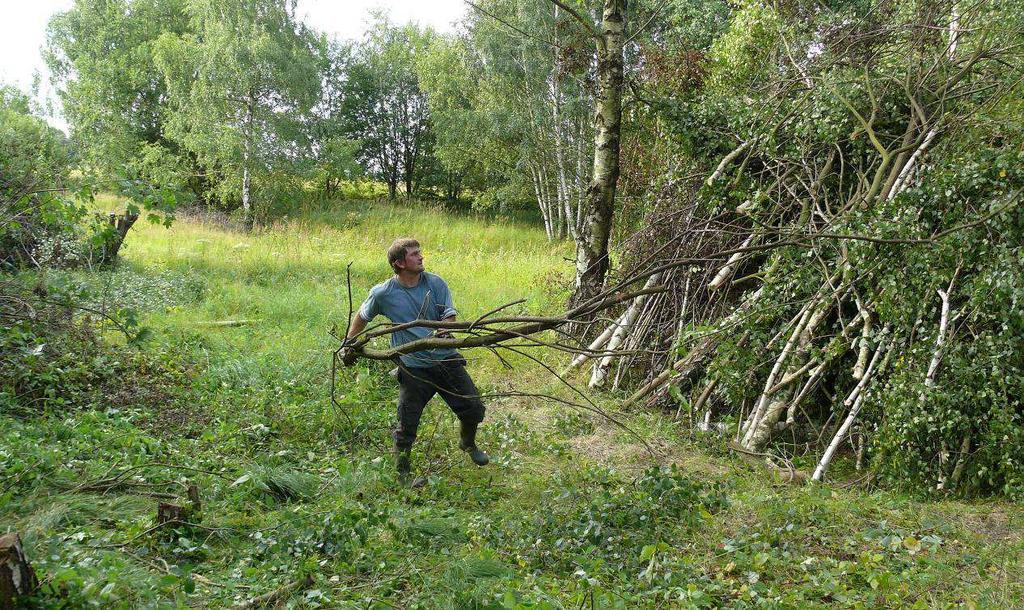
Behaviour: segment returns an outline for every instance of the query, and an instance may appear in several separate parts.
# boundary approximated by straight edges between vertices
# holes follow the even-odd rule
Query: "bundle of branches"
[[[588,344],[588,352],[580,353],[570,364],[570,370],[585,364],[592,364],[589,386],[593,388],[606,387],[610,378],[612,390],[642,381],[650,382],[652,390],[661,395],[667,386],[657,383],[668,376],[657,374],[679,363],[677,346],[687,337],[721,317],[742,293],[742,287],[751,277],[729,284],[724,281],[725,276],[719,269],[722,260],[732,261],[728,269],[735,271],[743,252],[723,256],[722,252],[742,250],[749,246],[749,230],[740,215],[730,211],[707,217],[698,197],[703,179],[691,177],[668,182],[659,192],[655,206],[639,230],[623,241],[628,265],[617,275],[627,278],[645,274],[651,284],[657,283],[666,286],[666,293],[652,296],[643,295],[624,304],[603,328],[599,327]],[[605,354],[594,359],[591,352],[600,350]]]
[[[343,340],[334,328],[331,334],[341,342],[332,359],[331,390],[332,404],[340,408],[336,395],[337,368],[339,363],[350,365],[359,358],[398,362],[399,356],[439,348],[460,349],[487,348],[504,362],[502,351],[518,354],[538,364],[567,386],[583,403],[547,394],[516,392],[501,394],[545,398],[567,406],[593,412],[630,433],[653,455],[653,450],[642,437],[596,405],[592,400],[541,360],[527,353],[530,348],[554,349],[574,355],[585,354],[591,357],[601,357],[609,354],[622,355],[623,351],[609,352],[582,347],[566,328],[583,324],[622,303],[666,292],[665,288],[648,281],[640,288],[636,287],[651,276],[651,272],[640,272],[624,279],[613,286],[602,291],[559,316],[497,315],[524,301],[512,302],[496,308],[471,321],[440,321],[421,319],[399,324],[387,322],[368,327],[350,340]],[[403,330],[418,327],[443,332],[386,349],[376,349],[370,344],[373,340]],[[350,277],[349,279],[349,320],[346,328],[350,327],[353,313]]]
[[[681,264],[674,266],[674,302],[654,326],[661,341],[674,318],[681,358],[665,356],[668,368],[634,393],[633,400],[648,400],[674,383],[689,407],[735,432],[737,448],[748,453],[778,452],[790,459],[813,459],[815,480],[823,478],[835,455],[849,447],[857,468],[868,466],[875,477],[930,490],[962,489],[1024,495],[1024,479],[1014,464],[1024,452],[1024,374],[1021,244],[1024,227],[1018,205],[1022,188],[1021,22],[992,1],[969,4],[885,2],[843,14],[751,5],[740,10],[719,45],[704,89],[683,103],[680,113],[694,123],[706,120],[702,150],[714,150],[695,215],[682,206],[681,217],[715,219],[687,224],[669,239],[679,244],[676,262],[715,260],[714,269],[693,273]],[[721,235],[697,240],[693,232],[706,230]],[[698,308],[680,306],[688,298],[701,300]],[[636,323],[624,314],[618,327]]]
[[[598,314],[619,304],[644,296],[663,293],[665,288],[650,283],[639,289],[634,288],[646,276],[636,275],[623,280],[613,287],[606,289],[560,316],[497,316],[502,312],[524,301],[517,301],[500,306],[471,321],[440,321],[421,319],[399,324],[385,322],[369,327],[346,344],[351,358],[365,358],[373,360],[395,360],[402,355],[439,348],[464,349],[481,347],[496,350],[500,348],[515,349],[526,347],[547,347],[575,354],[603,355],[603,352],[579,347],[562,329],[567,325],[590,319]],[[375,349],[369,344],[373,339],[415,327],[445,331],[443,336],[436,335],[385,349]],[[547,338],[544,331],[555,331],[554,338]],[[340,346],[335,355],[340,355],[342,349]]]

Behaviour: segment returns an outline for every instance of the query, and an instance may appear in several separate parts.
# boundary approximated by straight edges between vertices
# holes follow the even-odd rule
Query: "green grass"
[[[456,421],[439,401],[428,407],[414,454],[414,468],[430,480],[422,491],[397,490],[387,445],[397,389],[384,364],[361,364],[339,375],[340,413],[328,399],[329,328],[346,318],[345,266],[351,261],[356,306],[371,286],[388,276],[383,250],[394,236],[412,235],[424,242],[428,268],[447,278],[464,319],[524,297],[523,312],[557,312],[570,267],[568,244],[549,244],[538,229],[407,205],[344,203],[245,236],[199,220],[179,219],[170,230],[142,225],[131,234],[117,271],[56,274],[49,280],[88,285],[98,303],[129,303],[155,333],[134,361],[143,392],[124,392],[31,417],[0,414],[0,531],[19,530],[46,586],[40,605],[71,607],[229,607],[310,575],[314,583],[285,596],[281,606],[317,608],[593,608],[1024,607],[1024,509],[1002,502],[922,502],[894,493],[780,485],[731,457],[718,440],[688,435],[662,413],[617,413],[655,447],[664,470],[650,470],[653,460],[631,436],[596,417],[530,398],[491,398],[481,438],[494,463],[478,469],[457,449]],[[552,390],[544,371],[519,358],[510,372],[488,352],[471,357],[470,368],[483,390]],[[152,530],[158,493],[186,505],[186,485],[198,484],[203,504],[188,525]],[[114,487],[88,486],[134,467]],[[205,321],[251,319],[239,327],[209,327]],[[616,409],[612,397],[597,397],[603,408]]]
[[[346,267],[351,264],[354,306],[358,307],[370,287],[390,277],[385,250],[395,237],[414,236],[422,242],[428,270],[443,276],[451,287],[461,317],[471,319],[505,303],[525,299],[525,303],[513,310],[533,312],[554,310],[565,296],[561,292],[571,268],[563,259],[571,253],[568,244],[550,244],[536,228],[510,222],[483,222],[471,217],[458,217],[425,206],[359,202],[342,204],[309,217],[282,221],[253,235],[226,232],[216,225],[199,222],[178,222],[168,230],[156,225],[140,225],[125,246],[122,254],[134,277],[165,273],[195,279],[202,298],[185,298],[181,303],[150,312],[149,323],[168,332],[189,332],[210,321],[244,319],[257,321],[241,330],[226,330],[220,337],[229,349],[309,365],[313,359],[324,363],[323,352],[332,344],[327,332],[334,324],[344,327],[348,313]],[[498,363],[486,355],[478,373],[487,377]]]

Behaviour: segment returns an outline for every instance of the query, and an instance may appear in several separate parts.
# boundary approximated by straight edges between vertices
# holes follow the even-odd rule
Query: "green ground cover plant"
[[[230,607],[278,591],[272,605],[296,608],[596,608],[1021,607],[1024,596],[1024,509],[1006,502],[926,502],[900,493],[818,485],[796,487],[779,483],[736,459],[719,439],[683,430],[662,412],[621,412],[610,395],[598,402],[653,446],[654,457],[632,436],[599,417],[538,399],[509,395],[492,398],[481,439],[495,461],[477,469],[457,449],[457,423],[440,402],[429,405],[414,454],[414,467],[429,478],[423,490],[398,490],[387,445],[397,387],[383,363],[362,363],[340,375],[337,408],[328,396],[332,324],[343,325],[349,308],[344,269],[351,262],[355,305],[387,273],[382,250],[396,235],[414,235],[424,243],[428,268],[447,278],[464,319],[523,297],[522,312],[551,313],[562,309],[571,271],[567,244],[549,244],[541,230],[409,204],[350,202],[285,219],[246,235],[207,219],[182,214],[170,229],[147,224],[133,229],[116,269],[50,271],[44,282],[78,289],[95,309],[131,306],[136,315],[133,337],[148,329],[133,347],[109,322],[94,322],[87,332],[66,336],[60,350],[43,346],[26,377],[46,380],[35,408],[27,412],[13,398],[0,400],[0,531],[18,530],[44,583],[34,607]],[[485,392],[559,391],[549,374],[523,359],[510,358],[511,371],[488,352],[468,354],[472,372]],[[154,519],[159,501],[188,507],[188,521],[157,528]],[[101,362],[105,377],[78,373],[70,353]],[[51,339],[21,336],[10,349],[34,350]],[[188,498],[192,484],[199,490],[198,506]],[[3,370],[5,392],[16,373]]]

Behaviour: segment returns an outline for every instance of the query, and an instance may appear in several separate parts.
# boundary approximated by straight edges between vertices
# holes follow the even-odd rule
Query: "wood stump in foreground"
[[[0,610],[14,610],[16,599],[20,596],[27,596],[34,592],[38,585],[38,581],[35,574],[24,553],[19,535],[15,533],[10,533],[0,537]]]
[[[177,505],[168,503],[159,503],[157,511],[156,522],[158,526],[166,524],[179,524],[187,522],[191,512],[187,507]]]

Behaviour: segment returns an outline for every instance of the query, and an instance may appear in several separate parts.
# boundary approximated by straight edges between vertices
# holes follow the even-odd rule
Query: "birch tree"
[[[580,212],[586,186],[591,148],[591,52],[588,39],[571,23],[572,16],[555,4],[533,0],[485,0],[471,3],[465,34],[447,42],[448,50],[438,49],[438,69],[427,82],[431,103],[440,107],[440,116],[451,116],[438,131],[439,153],[450,158],[459,145],[480,165],[486,181],[480,198],[504,207],[526,196],[538,206],[549,240],[578,236]],[[454,87],[449,78],[451,73],[466,74],[465,85]]]
[[[597,61],[597,88],[594,111],[594,152],[591,179],[587,191],[587,203],[580,222],[580,234],[577,240],[576,261],[575,300],[583,299],[598,292],[603,283],[609,267],[609,244],[615,207],[615,198],[620,169],[619,157],[621,133],[625,30],[627,18],[627,0],[604,0],[601,20],[599,24],[561,0],[548,0],[570,14],[584,29],[595,42]]]
[[[252,229],[259,209],[260,182],[276,164],[295,163],[306,151],[306,139],[301,120],[316,101],[321,87],[313,34],[291,13],[291,3],[281,0],[196,0],[186,5],[192,31],[181,36],[167,31],[156,42],[156,62],[167,84],[170,113],[167,123],[168,136],[191,153],[213,178],[221,200],[240,203],[245,227]]]

